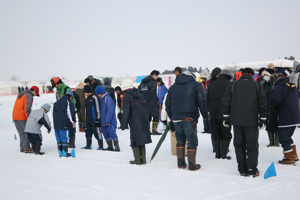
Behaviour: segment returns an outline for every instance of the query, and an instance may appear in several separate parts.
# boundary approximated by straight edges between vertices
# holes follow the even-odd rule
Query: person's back
[[[58,101],[54,103],[53,111],[53,115],[54,129],[61,130],[69,130],[72,128],[72,124],[68,116],[72,116],[70,117],[74,120],[72,121],[75,122],[75,109],[73,103],[67,96],[63,96],[63,97],[58,100]]]

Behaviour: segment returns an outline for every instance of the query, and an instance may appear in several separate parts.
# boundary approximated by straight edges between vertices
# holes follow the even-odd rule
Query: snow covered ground
[[[96,141],[93,137],[93,150],[83,150],[79,148],[86,145],[84,133],[76,132],[76,158],[58,158],[54,130],[49,135],[43,127],[43,140],[42,151],[47,153],[42,156],[19,153],[19,137],[11,118],[12,110],[16,96],[0,97],[0,128],[1,132],[0,147],[0,199],[43,199],[136,199],[218,199],[286,199],[291,198],[298,199],[300,192],[300,162],[295,166],[286,166],[278,165],[277,161],[282,158],[282,148],[275,147],[267,148],[268,140],[266,131],[260,131],[260,150],[258,167],[262,175],[256,178],[239,176],[232,143],[229,154],[234,158],[230,160],[215,159],[212,150],[210,135],[199,133],[203,130],[202,119],[199,119],[198,132],[199,144],[197,158],[197,163],[201,164],[201,170],[193,172],[176,168],[176,156],[171,156],[170,143],[170,136],[168,135],[160,150],[153,161],[149,164],[140,166],[130,165],[129,161],[133,158],[132,151],[129,145],[129,131],[118,130],[121,152],[108,152],[96,150]],[[56,101],[54,94],[46,94],[34,99],[33,109],[40,108],[43,103]],[[277,176],[264,180],[263,174],[273,161],[275,165]],[[160,136],[152,136],[153,143],[146,146],[148,163]],[[298,152],[300,152],[300,130],[296,129],[294,136],[295,144],[299,145]],[[17,136],[17,140],[14,140],[14,132]],[[52,113],[49,117],[52,121]],[[160,124],[159,130],[163,129]]]

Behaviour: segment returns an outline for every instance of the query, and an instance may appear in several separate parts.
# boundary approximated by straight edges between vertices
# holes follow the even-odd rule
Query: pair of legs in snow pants
[[[108,146],[105,150],[114,151],[112,150],[116,151],[120,151],[119,146],[118,135],[117,137],[116,130],[116,126],[102,126],[102,128],[103,134]],[[114,150],[113,145],[114,143],[115,148]]]
[[[26,121],[28,120],[15,120],[14,123],[17,130],[19,134],[20,140],[20,152],[24,152],[28,153],[33,151],[32,150],[30,147],[30,142],[28,138],[28,134],[24,132],[26,124]]]
[[[232,137],[231,130],[231,126],[227,127],[226,128],[223,124],[223,119],[218,119],[214,118],[216,119],[210,119],[211,124],[211,128],[213,139],[213,144],[215,151],[215,158],[231,159],[228,155],[227,157],[228,150]]]
[[[40,152],[41,147],[42,143],[42,135],[40,134],[27,133],[28,137],[29,140],[32,146],[32,150],[35,152]]]
[[[256,127],[240,126],[233,126],[234,128],[234,144],[237,162],[238,164],[238,171],[239,171],[241,175],[251,175],[255,176],[258,172],[259,173],[257,168],[258,162],[259,145],[258,142],[258,128]]]
[[[103,142],[101,133],[100,128],[101,127],[96,127],[94,124],[86,123],[85,135],[86,137],[86,146],[81,148],[84,149],[92,149],[92,139],[93,133],[98,142],[99,147],[98,150],[103,150]]]
[[[296,145],[295,145],[293,140],[292,137],[295,130],[296,126],[294,126],[290,127],[278,128],[278,133],[279,141],[283,149],[283,154],[284,152],[285,158],[277,163],[281,164],[290,165],[295,165],[295,161],[297,161],[299,160],[296,149]]]
[[[174,124],[177,143],[177,160],[178,168],[186,168],[187,165],[185,161],[185,145],[187,140],[188,142],[187,146],[188,164],[189,164],[188,169],[191,170],[196,170],[200,169],[201,166],[198,164],[196,164],[196,155],[198,143],[198,140],[196,126],[195,122],[192,121],[191,118],[187,118],[183,121],[179,122],[173,122]]]
[[[55,134],[57,142],[58,149],[59,155],[59,157],[68,157],[71,155],[69,154],[68,153],[69,134],[69,131],[67,130],[59,130],[55,129]]]

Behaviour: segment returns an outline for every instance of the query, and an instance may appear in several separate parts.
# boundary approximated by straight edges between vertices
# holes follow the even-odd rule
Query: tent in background
[[[1,96],[8,95],[17,95],[18,93],[18,86],[23,87],[21,86],[26,87],[23,84],[17,81],[1,81],[0,84],[0,94]]]

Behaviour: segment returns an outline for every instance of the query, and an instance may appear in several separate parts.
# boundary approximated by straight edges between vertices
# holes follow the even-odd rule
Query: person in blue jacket
[[[69,134],[71,129],[74,128],[76,124],[75,109],[74,105],[72,101],[73,97],[73,92],[70,90],[56,102],[54,103],[53,114],[53,118],[55,133],[56,138],[58,147],[59,157],[69,157],[70,155],[68,152]]]
[[[86,97],[85,105],[86,107],[86,125],[85,129],[86,137],[86,146],[81,148],[82,149],[92,149],[92,137],[93,133],[98,142],[99,148],[96,149],[99,150],[103,150],[103,143],[101,131],[100,112],[100,102],[98,97],[94,94],[93,93],[92,87],[89,85],[85,85],[83,89],[84,94]]]
[[[113,100],[103,86],[98,86],[95,90],[96,95],[101,98],[101,122],[103,133],[104,136],[108,146],[105,150],[114,151],[120,151],[118,137],[116,133],[117,123],[115,109],[115,104]],[[111,143],[114,143],[115,150],[113,147],[113,144]]]
[[[159,102],[160,109],[161,111],[164,100],[165,96],[168,92],[168,90],[165,85],[161,78],[159,76],[156,80],[157,86],[157,94]]]
[[[278,126],[278,133],[279,141],[283,149],[284,159],[279,161],[278,164],[289,165],[295,165],[295,161],[299,160],[296,150],[296,146],[293,141],[292,136],[295,130],[296,126],[300,123],[299,102],[299,94],[295,84],[291,83],[284,77],[279,78],[276,72],[271,77],[271,82],[274,86],[268,97],[268,101],[271,106],[275,108],[279,106],[287,94],[289,91],[289,93],[279,112],[277,124]]]

